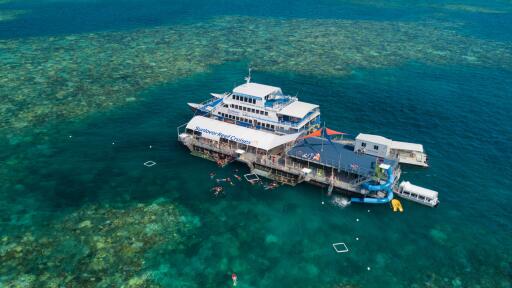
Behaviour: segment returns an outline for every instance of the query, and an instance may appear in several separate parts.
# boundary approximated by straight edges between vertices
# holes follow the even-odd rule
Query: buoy
[[[116,142],[112,142],[112,145],[116,144],[114,143]]]
[[[370,271],[372,269],[369,267],[367,267],[367,270]]]
[[[69,135],[69,138],[72,138],[72,135]]]
[[[152,146],[152,145],[150,145],[149,147],[151,150]]]
[[[359,219],[357,217],[356,221],[359,222]]]
[[[357,242],[359,239],[357,236],[356,238]]]
[[[324,201],[322,201],[322,205],[324,205]]]

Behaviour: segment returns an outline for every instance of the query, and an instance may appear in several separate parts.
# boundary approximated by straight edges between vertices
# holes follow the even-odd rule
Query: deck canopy
[[[236,87],[233,91],[234,94],[245,96],[250,96],[254,97],[263,98],[268,95],[273,94],[282,94],[281,88],[272,86],[255,83],[249,82]]]
[[[396,141],[392,141],[390,148],[393,149],[398,150],[402,150],[420,152],[424,153],[423,145],[414,143],[404,142]]]
[[[300,135],[300,133],[281,135],[279,135],[261,130],[252,129],[201,116],[194,116],[187,125],[186,128],[201,133],[201,137],[213,140],[218,141],[222,138],[250,146],[268,151],[274,148],[287,143],[295,141]]]
[[[385,145],[388,147],[390,147],[392,142],[394,142],[392,140],[382,136],[369,134],[368,134],[361,133],[357,135],[356,140],[361,141],[365,141],[369,142],[374,143]]]
[[[302,139],[305,139],[315,137],[321,137],[325,138],[330,139],[330,136],[341,135],[346,135],[347,133],[337,131],[324,127],[326,128],[321,128],[314,131],[307,135],[302,137]]]
[[[291,157],[319,164],[323,166],[330,167],[360,175],[368,176],[374,173],[376,165],[377,157],[365,154],[353,152],[352,147],[336,142],[332,142],[326,139],[314,137],[316,138],[301,139],[287,154]],[[379,163],[383,163],[395,167],[398,163],[394,160],[388,159],[381,159]]]
[[[310,112],[314,109],[319,107],[318,105],[314,104],[312,104],[300,101],[295,101],[287,105],[281,110],[278,112],[279,114],[293,117],[302,119],[303,118]]]

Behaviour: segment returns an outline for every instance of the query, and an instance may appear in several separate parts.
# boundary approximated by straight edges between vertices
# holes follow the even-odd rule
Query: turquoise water
[[[13,1],[0,4],[0,11],[24,11],[0,22],[0,60],[4,69],[0,90],[2,122],[0,129],[0,287],[229,287],[233,271],[238,274],[238,287],[511,287],[512,271],[510,203],[512,199],[512,136],[512,34],[512,3],[505,1],[426,2],[382,1],[274,1],[169,2],[165,1]],[[211,197],[211,170],[220,178],[248,168],[235,164],[219,169],[212,163],[193,156],[176,142],[176,127],[192,117],[185,103],[203,100],[211,92],[222,92],[241,82],[250,62],[255,68],[253,81],[278,86],[308,102],[319,103],[327,126],[353,134],[360,132],[375,133],[399,140],[423,143],[429,155],[431,168],[404,167],[402,178],[440,192],[441,205],[434,209],[404,201],[404,214],[394,214],[388,206],[352,205],[343,209],[331,205],[324,191],[313,186],[282,187],[268,192],[239,181],[221,198]],[[345,241],[351,252],[337,255],[330,244]],[[143,165],[148,159],[158,163],[151,168]]]

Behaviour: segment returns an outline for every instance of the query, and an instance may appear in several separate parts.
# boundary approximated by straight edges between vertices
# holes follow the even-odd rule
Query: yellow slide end
[[[392,208],[394,212],[399,212],[397,211],[403,212],[403,208],[401,202],[397,199],[393,199],[391,202]]]

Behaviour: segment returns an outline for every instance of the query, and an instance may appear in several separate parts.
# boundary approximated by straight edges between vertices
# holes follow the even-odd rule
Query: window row
[[[220,113],[220,114],[222,117],[234,120],[243,122],[250,123],[252,124],[252,120],[244,118],[245,117],[240,117],[224,113]]]
[[[256,104],[256,99],[252,98],[245,97],[236,95],[232,95],[232,99],[240,101],[249,103]]]
[[[378,150],[379,148],[379,146],[378,145],[374,145],[373,148],[374,150]],[[361,145],[361,147],[366,147],[366,143],[364,142],[362,142]]]
[[[239,110],[253,113],[263,115],[268,116],[268,112],[252,108],[247,107],[234,104],[230,104],[230,106],[231,108]]]
[[[264,123],[257,121],[255,121],[257,126],[262,126],[262,127],[274,130],[275,128],[276,127],[272,124]]]
[[[242,117],[232,115],[224,113],[220,113],[220,116],[237,121],[239,121],[254,124],[258,126],[262,126],[262,127],[274,130],[275,129],[275,125],[261,122],[254,120],[249,119]]]

